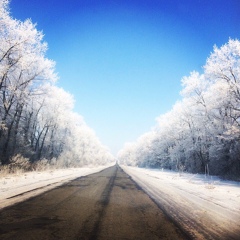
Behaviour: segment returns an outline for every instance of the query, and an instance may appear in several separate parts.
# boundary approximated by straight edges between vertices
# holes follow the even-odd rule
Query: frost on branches
[[[13,157],[22,155],[24,159],[29,159],[29,163],[35,163],[42,159],[47,159],[47,161],[52,163],[61,162],[61,166],[79,166],[91,164],[101,165],[113,160],[107,149],[101,145],[94,133],[85,124],[81,116],[73,112],[74,99],[70,94],[59,88],[54,85],[57,80],[57,75],[55,72],[55,62],[46,58],[47,45],[43,40],[43,34],[36,29],[36,25],[29,20],[22,22],[11,17],[9,13],[9,5],[7,0],[0,1],[0,109],[0,164],[5,165],[10,164]]]
[[[124,164],[141,166],[166,168],[181,171],[219,175],[229,178],[234,178],[239,180],[240,172],[240,69],[240,41],[229,39],[228,43],[219,48],[215,46],[203,69],[203,73],[201,74],[195,71],[188,76],[182,78],[182,84],[183,88],[181,92],[183,97],[181,101],[176,103],[171,111],[157,118],[158,123],[153,133],[146,134],[135,143],[123,149],[119,154],[119,161]]]

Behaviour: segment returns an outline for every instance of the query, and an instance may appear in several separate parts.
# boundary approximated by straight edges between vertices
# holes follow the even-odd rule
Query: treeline
[[[36,29],[36,25],[29,20],[22,22],[11,17],[9,13],[9,5],[8,0],[4,0],[0,2],[0,164],[4,165],[11,164],[14,158],[22,156],[33,163],[43,159],[51,160],[59,163],[63,166],[79,166],[91,164],[105,164],[114,158],[110,155],[107,150],[99,141],[92,130],[85,124],[81,116],[73,112],[74,100],[71,95],[55,85],[57,78],[55,71],[55,62],[46,58],[47,45],[43,40],[43,34]]]
[[[136,143],[128,144],[125,147],[118,155],[120,163],[130,165],[142,167],[164,168],[195,173],[204,173],[232,178],[240,180],[240,44],[239,40],[234,40],[230,39],[228,43],[219,48],[215,46],[206,63],[201,74],[195,71],[191,73],[189,77],[183,77],[182,82],[182,100],[176,103],[171,111],[157,118],[158,123],[152,132],[147,133],[139,138]]]

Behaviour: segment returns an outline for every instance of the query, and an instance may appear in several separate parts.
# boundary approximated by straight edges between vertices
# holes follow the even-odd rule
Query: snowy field
[[[167,214],[167,215],[183,228],[193,239],[240,239],[240,182],[224,181],[216,177],[210,177],[208,178],[203,175],[195,174],[189,174],[185,173],[181,174],[175,172],[131,167],[121,166],[125,172],[131,176],[134,181],[138,183],[158,204]]]
[[[51,170],[40,172],[33,172],[21,173],[13,175],[8,175],[0,178],[0,209],[22,201],[46,191],[56,187],[64,183],[79,177],[88,175],[94,173],[98,172],[108,167],[109,166],[103,166],[99,167],[77,168],[64,169],[58,170]]]

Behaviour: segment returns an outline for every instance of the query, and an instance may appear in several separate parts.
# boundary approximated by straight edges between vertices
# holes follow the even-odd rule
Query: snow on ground
[[[125,172],[131,176],[134,181],[138,183],[157,203],[168,216],[178,224],[194,239],[240,239],[240,182],[224,181],[216,177],[205,177],[205,175],[184,173],[180,174],[176,172],[161,170],[146,169],[131,167],[121,166]]]
[[[102,166],[98,167],[94,167],[74,168],[53,170],[49,170],[40,172],[29,172],[11,175],[8,175],[4,177],[0,178],[0,209],[11,205],[37,195],[43,192],[47,191],[60,185],[64,183],[79,177],[84,176],[101,171],[110,166]]]

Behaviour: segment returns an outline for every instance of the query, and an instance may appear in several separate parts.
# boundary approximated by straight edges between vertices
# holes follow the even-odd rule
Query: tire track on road
[[[84,232],[80,230],[76,239],[82,240],[83,239],[93,240],[97,239],[101,223],[101,221],[104,217],[106,210],[106,208],[109,202],[111,193],[113,188],[117,173],[118,169],[119,168],[116,168],[113,175],[109,179],[109,181],[104,190],[101,196],[101,198],[96,204],[96,206],[97,212],[95,212],[87,219],[83,225]],[[86,236],[86,233],[88,233],[89,236]]]

